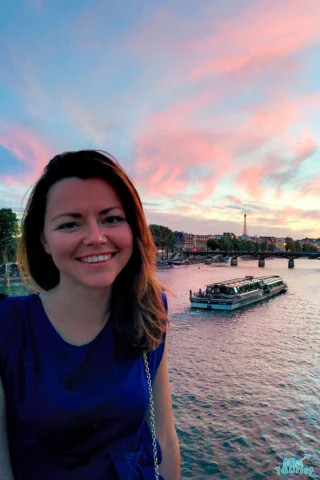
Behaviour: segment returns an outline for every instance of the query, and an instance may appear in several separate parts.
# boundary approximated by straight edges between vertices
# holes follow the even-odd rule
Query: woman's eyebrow
[[[83,215],[81,213],[75,212],[65,212],[60,214],[59,214],[52,218],[52,221],[64,216],[67,216],[75,218],[81,218]],[[119,206],[112,206],[104,209],[99,212],[99,215],[101,215],[105,214],[114,209],[119,209],[123,210],[122,206],[118,205]]]

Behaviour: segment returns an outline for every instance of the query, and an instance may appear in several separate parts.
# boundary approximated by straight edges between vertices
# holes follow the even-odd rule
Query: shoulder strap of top
[[[164,291],[161,291],[161,296],[163,305],[166,311],[167,314],[168,312],[168,306],[167,297]]]
[[[157,453],[157,442],[156,438],[155,419],[155,414],[153,397],[153,393],[151,379],[150,371],[148,363],[147,356],[146,352],[144,352],[143,357],[148,387],[149,399],[150,407],[149,405],[150,412],[151,428],[152,438],[152,442],[154,461],[155,479],[158,480],[159,478],[158,458]]]

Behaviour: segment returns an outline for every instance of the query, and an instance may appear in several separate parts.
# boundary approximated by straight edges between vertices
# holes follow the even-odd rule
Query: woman
[[[21,273],[29,289],[36,292],[25,297],[11,297],[0,300],[0,478],[20,480],[149,480],[157,478],[168,480],[180,480],[180,449],[173,418],[167,359],[169,321],[166,312],[166,298],[161,285],[155,277],[155,247],[147,225],[139,196],[134,186],[115,160],[99,151],[78,151],[58,155],[50,161],[31,193],[22,222],[22,234],[18,255]],[[155,422],[156,436],[152,434]]]

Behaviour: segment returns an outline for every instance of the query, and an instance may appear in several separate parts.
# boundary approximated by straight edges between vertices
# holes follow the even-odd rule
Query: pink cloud
[[[312,181],[307,182],[302,186],[301,191],[304,195],[306,195],[314,197],[319,197],[320,199],[320,177]]]
[[[228,195],[228,197],[227,198],[233,203],[237,205],[242,206],[243,204],[243,203],[240,199],[233,195]]]
[[[283,164],[277,157],[270,161],[272,154],[265,165],[256,165],[256,150],[286,133],[291,125],[301,118],[301,106],[299,102],[285,99],[267,107],[262,105],[245,109],[243,113],[245,120],[224,131],[219,124],[223,121],[223,115],[212,115],[211,131],[203,131],[187,126],[193,122],[184,112],[192,113],[202,102],[205,97],[191,98],[190,105],[186,99],[184,106],[179,104],[176,112],[174,104],[149,119],[149,133],[145,133],[138,137],[136,148],[137,161],[136,165],[137,181],[147,189],[146,195],[165,195],[170,192],[180,192],[196,184],[200,190],[191,197],[198,202],[212,196],[219,181],[229,175],[235,174],[240,167],[247,166],[237,177],[236,185],[241,186],[252,195],[260,195],[264,192],[260,180],[281,168]],[[301,161],[316,148],[315,140],[310,137],[301,138],[294,148],[297,157]],[[205,168],[206,174],[200,176],[201,168]],[[246,160],[242,159],[244,154],[250,154]],[[260,154],[259,163],[263,161]]]
[[[18,181],[31,183],[41,172],[43,168],[53,156],[53,151],[47,144],[45,140],[41,139],[38,135],[30,131],[23,127],[6,125],[1,126],[0,135],[0,144],[14,155],[20,160],[28,165],[30,174],[23,178],[16,177]],[[8,184],[13,181],[12,177],[8,176],[5,180]]]
[[[137,181],[147,189],[146,195],[165,195],[172,192],[176,193],[180,192],[197,181],[202,185],[201,193],[195,195],[195,199],[199,200],[208,196],[214,192],[215,183],[210,172],[222,171],[225,167],[214,159],[225,155],[225,149],[212,134],[193,131],[187,131],[183,133],[172,132],[172,134],[146,135],[139,138],[136,147],[137,160],[135,169]],[[201,180],[201,178],[197,173],[197,166],[208,165],[208,172],[209,180]],[[193,173],[188,172],[191,167]]]
[[[263,64],[279,58],[288,57],[320,41],[320,34],[317,19],[320,14],[320,3],[316,0],[307,0],[303,2],[299,0],[290,0],[273,3],[271,8],[269,1],[253,2],[239,14],[224,21],[214,21],[213,35],[206,38],[201,38],[195,42],[191,41],[186,46],[189,55],[196,55],[209,57],[198,64],[189,74],[189,79],[193,81],[213,73],[229,73],[243,68],[250,64],[254,64],[259,68]],[[225,46],[222,50],[221,45]]]
[[[9,187],[19,187],[22,185],[22,181],[16,177],[15,177],[8,175],[0,175],[1,183],[1,184],[6,186]]]
[[[278,200],[282,193],[282,186],[289,182],[296,177],[298,173],[298,169],[304,161],[311,157],[317,150],[318,145],[315,139],[309,135],[303,135],[294,140],[291,139],[291,151],[285,153],[285,155],[268,153],[259,165],[247,167],[238,174],[235,181],[235,186],[242,189],[247,192],[252,196],[258,199],[273,187],[276,187],[276,196]],[[291,153],[291,158],[287,156]]]
[[[252,196],[260,200],[266,189],[260,182],[269,174],[273,172],[277,164],[276,160],[264,164],[261,164],[256,166],[252,166],[244,169],[237,175],[235,182],[235,186],[244,190]]]
[[[137,61],[155,62],[156,73],[160,67],[164,73],[163,82],[176,87],[217,75],[224,75],[246,69],[262,72],[265,66],[269,67],[275,62],[278,72],[284,73],[297,66],[293,56],[320,41],[320,33],[317,20],[320,14],[320,3],[316,0],[283,0],[270,4],[269,0],[253,1],[244,8],[239,3],[225,9],[225,13],[212,2],[208,2],[198,8],[197,13],[192,15],[181,15],[181,4],[173,1],[170,6],[149,12],[136,27],[125,37],[121,39],[133,53]],[[277,83],[282,80],[278,76]]]
[[[295,153],[296,157],[294,161],[294,166],[298,166],[305,160],[315,154],[318,148],[318,144],[316,140],[309,134],[306,134],[298,139],[296,143],[293,148]]]

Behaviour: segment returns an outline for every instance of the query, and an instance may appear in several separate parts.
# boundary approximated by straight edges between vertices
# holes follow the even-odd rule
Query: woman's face
[[[133,251],[133,235],[127,220],[119,197],[114,188],[104,180],[97,178],[84,180],[77,178],[69,178],[60,181],[53,185],[49,191],[48,195],[44,229],[42,240],[46,252],[52,256],[53,261],[60,272],[60,283],[81,285],[90,288],[101,288],[111,286],[118,275],[129,261]]]

